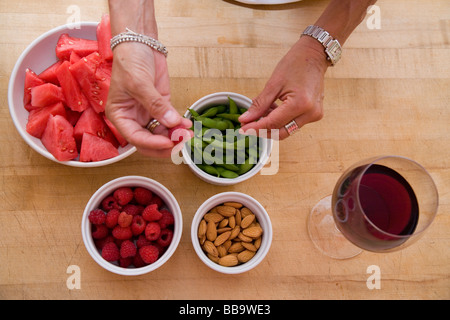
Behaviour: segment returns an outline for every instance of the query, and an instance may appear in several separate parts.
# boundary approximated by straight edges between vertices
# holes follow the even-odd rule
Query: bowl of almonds
[[[248,195],[237,192],[224,192],[211,197],[200,206],[193,219],[191,229],[191,236],[194,249],[201,260],[209,267],[219,272],[227,274],[239,274],[253,269],[264,259],[270,248],[272,240],[272,226],[268,213],[258,201]]]

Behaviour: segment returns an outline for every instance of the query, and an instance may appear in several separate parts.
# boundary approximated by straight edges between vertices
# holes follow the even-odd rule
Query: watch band
[[[306,35],[311,37],[319,41],[323,45],[325,49],[325,53],[327,54],[327,60],[331,61],[333,67],[339,60],[341,56],[342,50],[340,43],[335,39],[326,31],[320,27],[313,25],[309,25],[304,31],[301,35]]]

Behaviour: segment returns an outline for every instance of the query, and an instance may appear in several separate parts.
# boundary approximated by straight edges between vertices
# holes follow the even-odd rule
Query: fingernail
[[[242,121],[246,119],[249,115],[250,114],[249,111],[247,111],[243,113],[239,118],[240,121]]]
[[[172,110],[169,110],[164,114],[163,119],[168,125],[173,126],[177,124],[178,122],[179,116],[176,112]]]

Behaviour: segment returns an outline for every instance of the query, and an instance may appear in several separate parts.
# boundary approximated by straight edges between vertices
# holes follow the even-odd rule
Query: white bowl
[[[136,148],[129,144],[123,148],[119,147],[119,155],[113,158],[101,161],[93,162],[83,162],[75,160],[62,162],[57,160],[43,145],[40,139],[33,137],[25,131],[29,113],[24,107],[23,101],[25,74],[26,69],[28,68],[39,74],[57,61],[55,49],[58,40],[61,34],[66,33],[72,36],[86,39],[95,40],[98,22],[81,22],[77,30],[77,24],[68,24],[53,29],[45,33],[33,41],[23,52],[16,63],[10,78],[8,92],[8,100],[10,113],[15,126],[19,133],[28,145],[40,154],[49,159],[62,164],[75,167],[98,167],[106,165],[122,160],[135,152]]]
[[[265,208],[255,199],[245,194],[237,192],[224,192],[211,197],[202,204],[198,209],[193,219],[191,227],[191,238],[194,249],[198,256],[207,266],[216,271],[226,274],[237,274],[249,271],[261,263],[269,251],[272,241],[272,233],[273,235],[271,220]],[[239,202],[252,211],[256,217],[263,230],[261,246],[260,247],[253,258],[246,263],[232,267],[226,267],[218,264],[209,259],[202,249],[198,237],[198,227],[200,222],[205,214],[214,207],[225,202]]]
[[[188,165],[195,175],[204,181],[215,185],[226,186],[233,185],[245,181],[260,172],[267,162],[272,151],[273,144],[271,139],[262,138],[260,137],[262,147],[259,160],[251,170],[244,174],[236,178],[225,178],[212,176],[202,170],[196,165],[191,157],[191,152],[187,143],[182,150],[183,159]],[[231,92],[218,92],[205,96],[194,103],[190,108],[198,112],[200,112],[213,106],[223,104],[227,105],[229,102],[227,97],[231,97],[236,103],[238,107],[247,109],[252,105],[252,100],[249,98],[240,94]],[[185,113],[184,117],[191,119],[191,115],[189,110]]]
[[[111,181],[99,188],[92,196],[86,205],[82,219],[81,228],[83,241],[88,252],[91,256],[100,266],[109,271],[120,275],[133,276],[145,274],[155,270],[168,261],[175,251],[181,238],[183,226],[182,215],[178,202],[169,190],[157,181],[141,176],[125,176]],[[100,252],[96,247],[93,239],[91,235],[91,224],[88,217],[92,210],[100,207],[103,199],[113,193],[114,189],[125,186],[132,187],[143,187],[150,190],[164,201],[167,208],[174,215],[174,230],[172,242],[162,256],[159,257],[158,260],[151,264],[140,268],[124,268],[116,265],[103,259]]]

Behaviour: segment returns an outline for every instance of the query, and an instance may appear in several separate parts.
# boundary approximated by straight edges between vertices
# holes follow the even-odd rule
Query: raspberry
[[[162,216],[161,212],[158,211],[158,208],[156,204],[154,204],[146,206],[142,213],[142,217],[147,221],[155,221],[159,220]]]
[[[169,246],[173,238],[173,231],[169,229],[164,229],[162,230],[161,230],[159,238],[157,239],[157,243],[163,247],[165,247]]]
[[[107,196],[102,202],[102,208],[107,212],[113,209],[120,209],[120,207],[116,200],[113,196]]]
[[[143,260],[139,252],[134,256],[133,261],[133,265],[137,268],[139,268],[147,265],[147,263],[143,261]]]
[[[131,188],[127,187],[121,187],[117,189],[116,189],[113,194],[113,197],[117,200],[118,204],[123,206],[129,203],[133,198],[133,192]]]
[[[112,209],[106,214],[106,218],[105,223],[107,227],[111,229],[115,227],[118,223],[118,219],[120,214],[120,211],[117,209]]]
[[[97,209],[95,209],[91,211],[88,217],[89,220],[92,224],[99,225],[104,223],[106,218],[105,213],[103,210]]]
[[[149,204],[151,205],[152,204],[156,204],[158,209],[162,207],[164,203],[160,197],[156,195],[153,195],[153,196]]]
[[[140,215],[142,212],[144,208],[145,207],[139,206],[141,205],[128,204],[124,206],[122,210],[123,211],[132,216]]]
[[[92,225],[91,228],[92,237],[95,239],[102,239],[108,236],[109,232],[108,227],[107,229],[106,225],[102,224],[103,225]]]
[[[123,268],[128,268],[133,262],[133,257],[128,257],[130,258],[119,258],[119,266]]]
[[[110,243],[105,244],[102,250],[102,257],[106,260],[110,262],[118,260],[120,257],[120,255],[119,250],[117,246],[114,242],[110,242]]]
[[[150,264],[154,262],[158,259],[159,253],[159,252],[158,248],[152,245],[148,245],[139,249],[139,253],[142,259],[145,263]]]
[[[119,226],[123,227],[127,227],[131,225],[133,218],[134,217],[130,215],[125,212],[121,212],[118,218],[118,222]]]
[[[133,221],[131,225],[131,229],[134,236],[140,235],[145,229],[146,225],[146,221],[139,215],[133,217]]]
[[[155,222],[152,222],[148,223],[145,229],[145,235],[147,239],[147,240],[152,241],[156,240],[159,238],[161,230],[159,224]]]
[[[135,245],[132,241],[128,240],[124,240],[126,241],[123,241],[120,247],[120,256],[123,258],[127,258],[134,257],[137,251],[137,249]]]
[[[145,188],[140,187],[136,187],[134,190],[134,197],[137,203],[145,206],[149,204],[153,196],[153,193],[149,190]]]
[[[174,218],[172,214],[168,210],[164,209],[163,209],[159,212],[161,212],[162,216],[158,221],[158,222],[160,225],[161,229],[165,229],[169,226],[173,225],[174,223]]]
[[[137,248],[140,248],[151,244],[151,241],[147,240],[144,234],[141,234],[136,241],[136,244]]]
[[[184,136],[188,133],[186,133],[186,128],[182,125],[180,124],[168,130],[168,137],[176,144],[177,144],[182,141],[183,141]],[[174,135],[175,133],[175,135],[172,140],[172,136]]]
[[[132,232],[130,227],[122,227],[118,225],[112,230],[112,234],[115,239],[122,240],[127,240],[132,238]]]
[[[105,244],[112,242],[114,242],[114,237],[113,237],[110,235],[109,235],[104,238],[100,239],[96,239],[94,242],[96,246],[97,249],[102,250]]]

